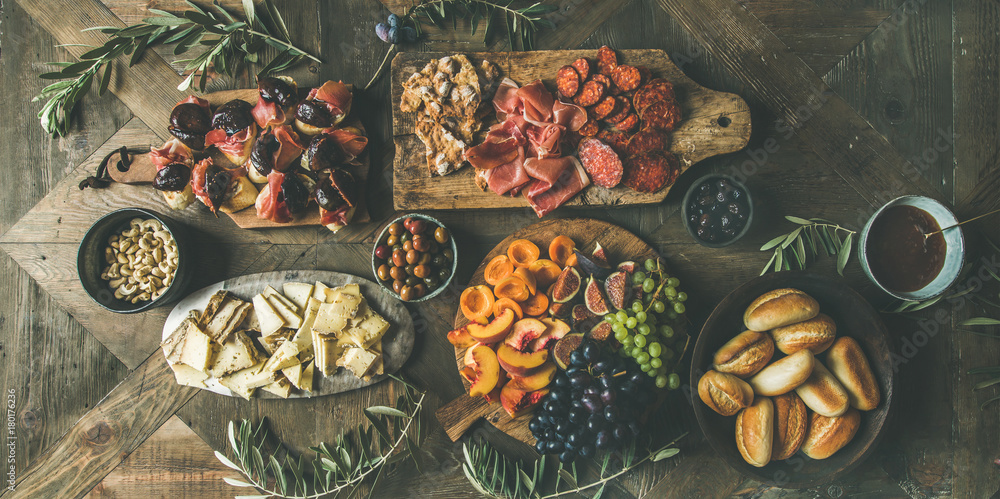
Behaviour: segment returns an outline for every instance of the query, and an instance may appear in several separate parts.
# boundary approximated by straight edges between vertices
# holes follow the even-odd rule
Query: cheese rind
[[[217,351],[214,361],[207,371],[211,375],[218,378],[234,372],[248,368],[256,364],[260,361],[259,357],[249,338],[243,331],[237,331],[231,335],[229,339],[220,346],[216,346]]]

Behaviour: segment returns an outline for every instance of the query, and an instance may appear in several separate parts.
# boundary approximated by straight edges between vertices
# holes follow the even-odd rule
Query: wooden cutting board
[[[306,214],[296,218],[288,223],[278,223],[257,217],[256,211],[252,205],[240,211],[226,214],[240,227],[250,229],[298,226],[321,225],[318,207],[313,202],[307,210]],[[156,168],[147,154],[131,154],[132,163],[126,172],[119,171],[115,166],[117,158],[108,165],[108,172],[116,182],[130,184],[150,184],[156,173]],[[365,198],[365,190],[370,164],[370,157],[367,148],[358,159],[360,164],[351,170],[360,186],[359,205],[351,222],[366,222],[370,221]],[[234,99],[240,99],[255,105],[259,95],[257,89],[237,89],[210,93],[200,96],[208,101],[213,110],[218,107]],[[209,153],[215,164],[231,168],[235,166],[220,152],[215,148],[211,148]],[[352,108],[352,113],[343,121],[344,126],[353,126],[365,133],[365,128]],[[150,195],[161,195],[149,186]],[[308,89],[300,89],[300,93],[304,96]],[[166,129],[168,122],[161,125]]]
[[[631,260],[640,263],[648,258],[654,258],[658,255],[653,248],[630,232],[620,227],[600,220],[581,218],[570,218],[545,221],[524,228],[510,235],[496,246],[483,260],[474,273],[468,286],[485,284],[483,272],[488,262],[496,256],[505,253],[511,241],[518,239],[528,239],[537,245],[546,255],[549,242],[560,234],[569,237],[588,255],[598,241],[606,249],[610,263]],[[525,415],[513,420],[499,403],[489,404],[481,397],[474,398],[467,395],[462,395],[437,410],[436,415],[449,437],[455,442],[480,418],[484,418],[500,430],[523,442],[533,445],[535,441],[527,427],[532,415]],[[458,370],[464,366],[465,348],[455,348],[456,368],[450,375],[460,377]],[[454,328],[462,327],[469,322],[458,309],[454,321]],[[463,383],[468,391],[469,382],[462,377]]]
[[[445,177],[430,177],[426,164],[424,145],[414,133],[415,113],[401,113],[398,108],[402,93],[402,84],[430,60],[452,54],[440,52],[407,52],[396,55],[391,64],[391,100],[393,111],[393,138],[396,150],[393,166],[393,202],[397,210],[428,209],[461,209],[527,207],[527,201],[522,197],[499,196],[490,191],[483,192],[473,184],[473,170],[469,165]],[[708,89],[699,85],[684,74],[661,49],[617,50],[620,63],[648,67],[655,76],[672,81],[683,118],[678,127],[671,135],[670,150],[679,158],[682,173],[698,162],[706,158],[743,149],[748,142],[751,132],[750,110],[745,101],[737,95]],[[498,65],[502,77],[509,77],[522,86],[540,78],[554,93],[556,70],[583,56],[596,61],[596,50],[547,51],[483,53],[466,53],[473,59],[488,59]],[[609,190],[591,184],[565,205],[580,207],[601,207],[656,204],[666,199],[670,186],[655,193],[639,193],[621,185]],[[491,112],[480,134],[484,133],[495,119]]]

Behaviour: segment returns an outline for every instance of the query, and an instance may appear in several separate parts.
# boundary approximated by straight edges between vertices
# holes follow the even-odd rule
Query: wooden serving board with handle
[[[547,248],[552,239],[559,235],[570,237],[582,251],[589,255],[598,241],[605,249],[612,265],[622,261],[631,260],[641,264],[645,259],[657,257],[657,253],[652,247],[630,232],[618,226],[599,220],[583,218],[570,218],[545,221],[521,229],[504,239],[487,255],[474,273],[469,286],[485,284],[484,270],[489,261],[496,256],[504,253],[511,242],[517,239],[527,239],[539,246],[543,257],[547,259]],[[435,415],[452,441],[458,440],[478,419],[484,418],[498,429],[523,442],[533,444],[535,440],[528,429],[531,414],[512,419],[499,403],[489,404],[484,398],[462,395],[437,410]],[[456,369],[453,375],[460,376],[457,370],[464,366],[463,360],[465,353],[465,348],[456,348]],[[469,322],[459,309],[454,320],[454,328],[462,327]],[[468,390],[470,384],[463,377],[463,382]]]
[[[319,211],[315,204],[311,204],[304,215],[298,217],[288,223],[278,223],[257,217],[255,208],[251,206],[237,212],[227,214],[239,227],[247,229],[270,228],[296,226],[321,225]],[[120,171],[113,162],[108,167],[109,175],[117,182],[128,184],[150,184],[158,171],[146,153],[131,154],[131,163],[126,172]],[[352,222],[369,222],[370,218],[366,205],[365,188],[370,166],[370,156],[367,148],[358,159],[360,165],[353,168],[351,172],[362,187],[359,196],[360,201]],[[259,95],[257,89],[239,89],[209,93],[202,96],[214,109],[236,98],[256,105]],[[215,148],[211,148],[209,154],[215,164],[230,168],[236,167],[224,155]],[[365,128],[354,112],[343,121],[343,126],[351,126],[365,132]],[[309,89],[300,89],[300,94],[304,95]],[[159,195],[156,191],[150,188],[151,195]],[[164,128],[169,124],[163,123]],[[153,144],[157,147],[161,144]]]
[[[426,163],[424,145],[414,133],[416,113],[402,113],[398,108],[402,93],[402,85],[413,73],[421,70],[429,60],[452,54],[428,52],[407,52],[396,55],[391,64],[393,119],[393,138],[396,148],[393,166],[393,202],[397,210],[428,209],[461,209],[527,207],[527,201],[522,197],[498,196],[491,191],[483,192],[473,182],[473,168],[467,166],[445,177],[430,177]],[[654,77],[665,78],[673,84],[683,118],[671,137],[670,149],[679,159],[682,173],[698,162],[706,158],[743,149],[748,142],[751,132],[750,110],[746,102],[739,96],[702,87],[683,73],[661,49],[617,50],[619,63],[649,67]],[[501,69],[501,77],[509,77],[521,86],[540,78],[555,94],[555,76],[559,68],[585,56],[596,61],[596,50],[560,50],[523,52],[467,53],[472,60],[489,59]],[[664,201],[671,186],[654,193],[640,193],[621,185],[610,190],[591,184],[565,204],[578,207],[602,207],[656,204]],[[489,117],[476,139],[478,144],[495,118],[489,112]]]

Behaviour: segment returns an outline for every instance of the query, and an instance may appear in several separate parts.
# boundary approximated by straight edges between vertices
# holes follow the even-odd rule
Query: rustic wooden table
[[[537,46],[548,49],[612,47],[664,49],[687,75],[706,87],[742,95],[752,107],[754,134],[746,151],[704,161],[687,172],[661,206],[607,210],[559,210],[551,217],[588,216],[619,224],[654,245],[680,274],[691,297],[690,315],[697,324],[729,290],[757,275],[768,256],[756,248],[789,227],[782,215],[821,216],[858,229],[875,207],[900,194],[927,194],[952,203],[961,218],[999,207],[1000,171],[995,150],[998,137],[1000,6],[987,0],[548,0],[562,8],[550,17],[558,27],[539,36]],[[179,68],[167,50],[147,54],[141,63],[111,82],[113,96],[98,97],[95,89],[83,100],[68,136],[51,140],[34,117],[41,105],[29,101],[45,83],[36,77],[53,60],[72,60],[87,49],[54,45],[100,40],[100,33],[79,34],[81,28],[137,22],[149,6],[177,12],[185,7],[180,0],[9,0],[0,4],[0,77],[7,96],[0,107],[0,190],[0,366],[4,405],[11,401],[16,440],[4,439],[4,463],[13,442],[16,491],[6,490],[9,465],[4,464],[2,497],[232,496],[241,492],[220,480],[232,473],[212,458],[211,449],[225,449],[224,425],[231,419],[268,417],[280,437],[297,449],[334,436],[341,428],[362,421],[361,407],[394,399],[392,384],[314,400],[245,402],[175,385],[156,346],[166,309],[125,317],[103,312],[82,293],[75,271],[76,244],[93,219],[121,205],[167,209],[141,189],[121,187],[81,194],[76,183],[92,173],[101,157],[117,146],[161,143],[168,110],[178,99]],[[806,491],[775,490],[737,475],[707,448],[687,408],[681,407],[679,423],[692,431],[677,458],[646,466],[618,481],[612,492],[622,497],[834,497],[862,495],[877,497],[997,497],[1000,403],[979,409],[996,387],[974,392],[970,367],[1000,364],[999,341],[955,330],[958,321],[977,313],[974,307],[942,302],[918,314],[919,321],[897,316],[886,317],[900,360],[893,418],[875,455],[843,479]],[[388,79],[384,78],[356,99],[371,138],[372,166],[369,188],[373,222],[331,234],[321,228],[244,231],[193,208],[177,215],[201,237],[201,285],[237,275],[280,269],[325,269],[367,275],[369,250],[380,224],[394,215],[390,202],[392,157]],[[405,1],[279,2],[296,43],[325,60],[289,71],[303,87],[334,78],[364,86],[386,50],[371,28]],[[750,236],[725,250],[706,249],[689,238],[679,219],[680,196],[695,177],[708,172],[741,173],[764,206]],[[432,394],[431,411],[463,391],[452,369],[453,350],[444,337],[457,306],[453,297],[411,307],[418,324],[418,343],[403,373]],[[424,475],[405,467],[381,483],[378,496],[464,497],[476,495],[458,466],[462,451],[436,426],[422,449]],[[452,228],[464,251],[457,281],[466,282],[482,256],[509,233],[537,219],[526,209],[433,213]],[[431,31],[427,40],[407,50],[475,51],[484,47],[461,22],[456,30]],[[853,258],[846,271],[846,281],[879,307],[890,301],[871,287]],[[484,425],[482,434],[514,455],[531,456],[530,451]],[[972,236],[975,272],[998,261]],[[977,222],[969,231],[997,238],[997,218]],[[211,89],[240,88],[250,80],[218,78]],[[833,274],[833,262],[823,258],[813,268]],[[238,0],[223,0],[222,5],[238,10]],[[503,50],[497,40],[487,50]]]

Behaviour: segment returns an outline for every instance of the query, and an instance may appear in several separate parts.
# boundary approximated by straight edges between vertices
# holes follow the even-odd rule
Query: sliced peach
[[[570,332],[570,326],[565,322],[561,320],[553,318],[544,318],[540,320],[547,327],[542,336],[534,340],[530,346],[530,351],[537,351],[546,349]]]
[[[542,366],[548,358],[548,350],[543,350],[536,352],[519,352],[509,345],[504,343],[499,346],[496,354],[497,359],[502,367],[509,373],[515,376],[526,376],[534,373],[536,369]]]
[[[475,344],[476,340],[472,338],[468,331],[467,327],[463,327],[450,331],[447,335],[448,341],[454,346],[458,348],[466,348]]]
[[[466,367],[471,366],[475,363],[475,361],[472,355],[473,351],[476,346],[482,345],[483,343],[475,342],[467,348],[465,354],[463,358],[463,363]]]
[[[469,366],[473,371],[474,379],[470,381],[471,385],[469,391],[469,395],[473,397],[484,396],[492,391],[496,386],[499,381],[500,375],[500,367],[496,355],[492,349],[485,345],[479,345],[471,348],[473,364]]]
[[[508,384],[512,384],[514,389],[527,392],[539,390],[548,386],[553,379],[556,373],[557,367],[553,362],[549,361],[544,364],[537,372],[531,375],[523,377],[513,377]]]
[[[508,298],[501,298],[494,301],[493,314],[498,317],[505,309],[509,309],[513,310],[518,321],[523,318],[523,311],[521,306],[516,302]]]
[[[495,256],[489,263],[484,270],[484,277],[487,284],[493,286],[512,274],[514,270],[514,266],[506,254]]]
[[[520,267],[513,272],[513,276],[522,280],[528,288],[530,295],[535,295],[537,288],[537,281],[533,273],[532,274],[528,268]]]
[[[520,416],[531,412],[550,391],[544,388],[540,390],[529,392],[518,390],[507,383],[501,391],[500,398],[501,404],[505,410],[512,418],[516,418]]]
[[[542,336],[548,327],[541,321],[536,319],[528,318],[515,322],[513,328],[504,341],[505,344],[520,352],[528,351],[528,348],[532,342]]]
[[[488,403],[499,402],[502,388],[508,381],[507,375],[502,375],[497,384],[491,392],[487,393],[484,397]]]
[[[534,276],[536,280],[538,288],[544,288],[554,283],[562,269],[554,261],[547,259],[539,259],[529,265],[528,269]]]
[[[513,310],[505,309],[501,314],[485,325],[474,323],[470,323],[466,327],[471,337],[477,341],[485,344],[494,343],[503,340],[509,333],[514,323],[515,317]]]

